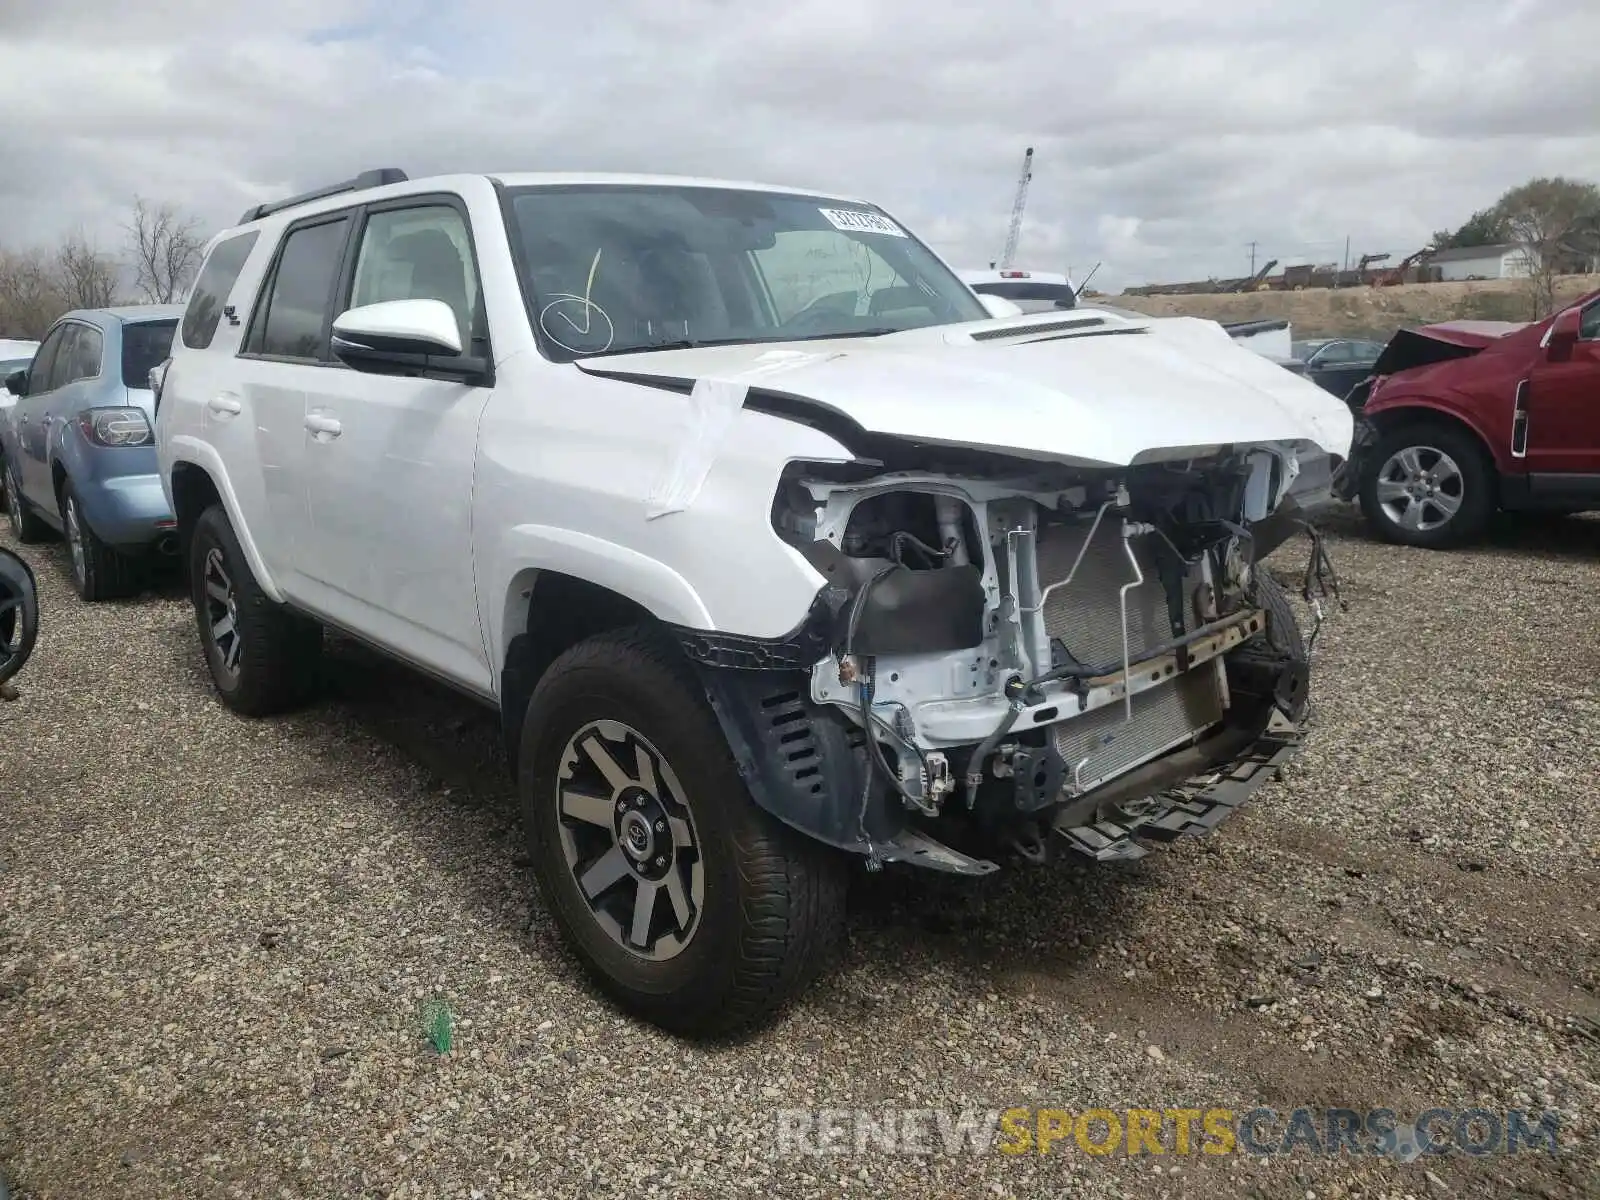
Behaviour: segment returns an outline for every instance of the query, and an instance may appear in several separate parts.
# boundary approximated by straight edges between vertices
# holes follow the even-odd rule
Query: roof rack
[[[246,210],[236,224],[245,224],[270,214],[316,200],[348,192],[364,190],[407,181],[409,177],[402,169],[390,167],[364,171],[352,179],[284,199],[257,205]]]

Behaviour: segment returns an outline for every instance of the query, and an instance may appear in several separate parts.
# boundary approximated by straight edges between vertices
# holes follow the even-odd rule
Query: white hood
[[[1275,443],[1347,456],[1353,432],[1353,415],[1340,399],[1235,342],[1217,322],[1187,318],[1133,320],[1087,308],[920,329],[871,338],[750,344],[648,352],[580,360],[579,367],[593,373],[645,379],[714,380],[779,391],[836,411],[870,432],[924,442],[985,448],[1025,457],[1114,467],[1169,457],[1169,451],[1219,446]]]

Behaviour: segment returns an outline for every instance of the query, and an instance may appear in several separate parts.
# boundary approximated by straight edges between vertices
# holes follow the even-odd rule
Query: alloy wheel
[[[75,578],[81,586],[86,581],[86,553],[82,528],[77,503],[69,492],[64,498],[64,524]]]
[[[1401,529],[1424,532],[1441,528],[1456,516],[1465,498],[1465,480],[1459,465],[1445,452],[1434,447],[1419,445],[1400,449],[1387,459],[1377,473],[1375,496],[1386,517]]]
[[[238,608],[237,593],[220,549],[213,547],[207,552],[203,577],[206,615],[211,638],[220,667],[231,678],[239,675],[242,640],[238,624]]]
[[[21,491],[12,466],[8,461],[5,468],[5,480],[8,520],[14,536],[20,540],[23,536],[22,521],[22,502]]]
[[[557,784],[557,830],[566,864],[595,921],[617,945],[646,960],[659,961],[677,957],[693,940],[704,906],[705,872],[694,820],[678,777],[662,755],[640,732],[621,722],[604,720],[587,723],[569,738],[563,750]]]

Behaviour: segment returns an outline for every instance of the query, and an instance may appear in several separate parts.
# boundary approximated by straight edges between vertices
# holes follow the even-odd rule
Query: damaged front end
[[[988,467],[890,471],[861,464],[795,464],[773,504],[773,525],[828,581],[800,629],[776,642],[681,630],[756,801],[794,828],[878,864],[896,860],[970,875],[991,872],[1001,862],[1044,862],[1067,850],[1098,861],[1141,857],[1140,839],[1208,833],[1297,750],[1306,714],[1310,676],[1306,650],[1281,587],[1259,568],[1256,529],[1282,540],[1270,521],[1295,472],[1292,453],[1258,446],[1112,470],[1054,468],[997,459]]]

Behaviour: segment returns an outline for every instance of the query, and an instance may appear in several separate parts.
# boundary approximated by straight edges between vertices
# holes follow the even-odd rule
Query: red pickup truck
[[[1374,365],[1372,377],[1349,395],[1358,418],[1350,456],[1335,482],[1335,494],[1346,500],[1358,497],[1366,521],[1377,535],[1389,541],[1435,549],[1459,545],[1478,536],[1496,510],[1572,512],[1600,509],[1600,294],[1597,290],[1540,322],[1525,324],[1462,321],[1403,330],[1392,338]]]

